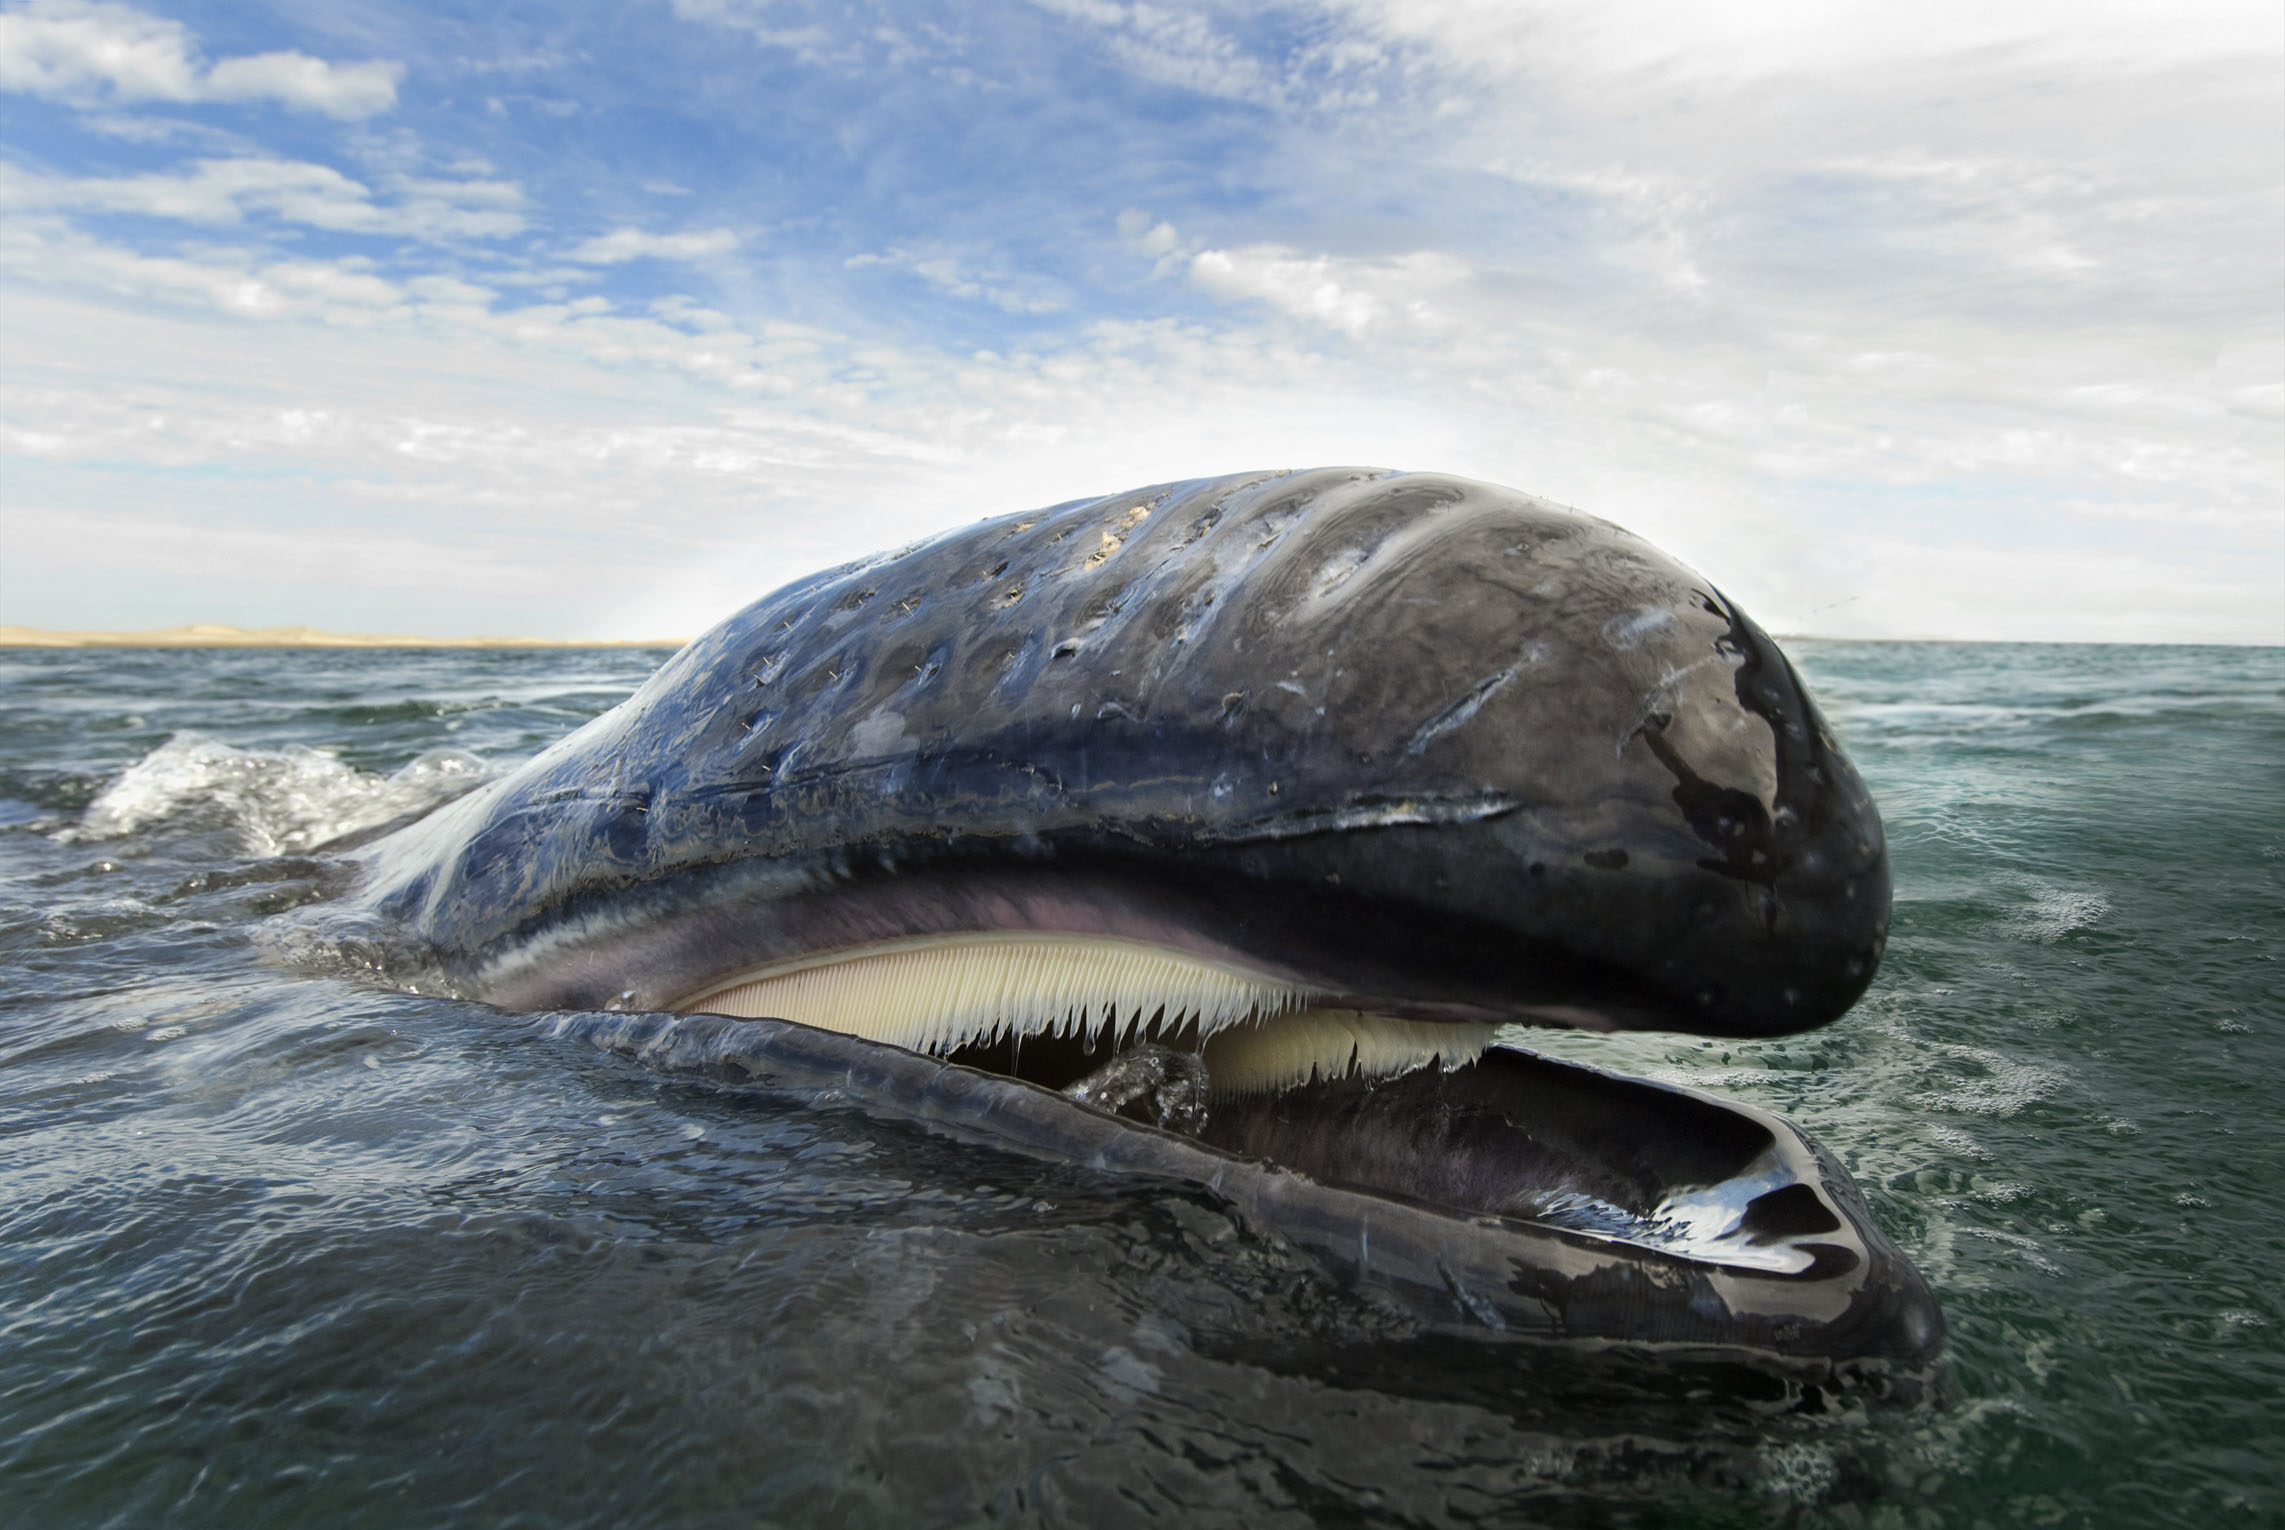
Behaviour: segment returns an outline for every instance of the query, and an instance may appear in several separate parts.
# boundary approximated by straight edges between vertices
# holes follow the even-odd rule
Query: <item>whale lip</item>
[[[784,865],[713,867],[684,888],[655,886],[641,899],[606,901],[509,944],[467,981],[465,992],[514,1011],[566,1008],[690,1010],[763,969],[826,964],[932,938],[984,941],[1060,935],[1127,943],[1241,974],[1266,989],[1288,990],[1315,1005],[1470,1026],[1518,1024],[1599,1030],[1669,1028],[1677,1018],[1671,1004],[1618,971],[1600,971],[1557,950],[1544,953],[1530,982],[1519,982],[1512,958],[1484,961],[1481,933],[1397,907],[1312,893],[1289,908],[1257,883],[1205,875],[1164,876],[1147,867],[1077,868],[983,859],[818,880],[798,895],[787,892]]]
[[[1320,1003],[1414,1019],[1603,1030],[1715,1030],[1693,1007],[1614,963],[1361,890],[1359,875],[1321,872],[1325,851],[1312,845],[1299,872],[1292,871],[1293,841],[1272,854],[1207,847],[1177,861],[1100,839],[1091,845],[1010,854],[1001,846],[956,844],[852,865],[847,857],[726,863],[693,868],[639,887],[602,889],[505,938],[464,970],[463,991],[515,1011],[573,1007],[673,1010],[753,969],[929,936],[1069,934],[1138,942],[1304,990]],[[1344,831],[1334,852],[1345,863],[1370,861],[1379,838],[1428,832],[1408,827]],[[1746,1034],[1769,1034],[1823,1022],[1822,1014],[1794,1013]]]
[[[1217,1109],[1202,1135],[1179,1133],[1094,1108],[1019,1079],[790,1021],[582,1012],[546,1017],[545,1029],[672,1071],[836,1100],[978,1146],[1205,1188],[1363,1295],[1439,1330],[1483,1337],[1626,1343],[1673,1354],[1740,1353],[1906,1401],[1916,1400],[1945,1339],[1942,1315],[1918,1273],[1871,1221],[1846,1171],[1783,1117],[1678,1086],[1639,1080],[1496,1045],[1466,1069],[1420,1071],[1390,1085],[1322,1084]]]

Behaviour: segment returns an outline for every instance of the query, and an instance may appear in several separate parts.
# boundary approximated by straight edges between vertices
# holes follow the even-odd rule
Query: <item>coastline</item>
[[[59,649],[94,648],[535,649],[614,648],[679,648],[688,640],[680,638],[644,640],[557,639],[496,635],[449,637],[394,634],[340,634],[299,626],[248,629],[217,623],[198,623],[142,630],[60,630],[0,624],[0,647]]]

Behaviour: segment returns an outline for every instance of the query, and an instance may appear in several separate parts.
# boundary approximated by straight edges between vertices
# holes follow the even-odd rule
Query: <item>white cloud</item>
[[[1345,459],[1442,468],[1538,490],[1633,526],[1707,571],[1770,625],[1866,635],[2283,638],[2258,576],[2212,549],[2156,561],[2098,545],[2000,544],[2012,525],[2002,501],[2045,482],[2052,513],[2101,526],[2137,514],[2170,526],[2219,509],[2236,517],[2212,524],[2273,571],[2277,512],[2261,426],[2203,406],[2203,374],[2141,362],[2139,392],[2054,389],[2115,341],[2090,337],[2084,355],[2049,358],[2050,379],[1949,358],[1944,336],[1900,321],[1869,354],[1794,336],[1776,373],[1751,349],[1679,354],[1650,334],[1598,333],[1593,317],[1505,332],[1495,292],[1454,287],[1450,325],[1425,346],[1391,319],[1326,352],[1311,343],[1311,322],[1276,330],[1154,321],[1093,325],[1033,352],[961,359],[788,325],[736,325],[672,300],[645,317],[559,304],[490,311],[459,289],[422,289],[350,263],[157,261],[81,242],[23,250],[2,319],[30,353],[120,357],[121,377],[1,370],[0,416],[18,423],[19,507],[49,472],[99,464],[80,492],[125,462],[194,469],[229,491],[181,511],[258,539],[270,521],[315,517],[348,542],[377,529],[442,555],[515,537],[524,577],[458,626],[622,634],[692,630],[791,575],[979,515],[1184,474]],[[84,290],[132,280],[175,287],[194,309],[136,317]],[[1365,288],[1405,264],[1317,258],[1335,285]],[[212,386],[211,358],[224,343],[239,361],[231,388]],[[1933,462],[1967,490],[1922,500]],[[121,480],[121,512],[147,501],[154,479]],[[1858,421],[1884,411],[1911,430],[1869,434]],[[53,297],[30,303],[25,270],[42,271]],[[563,590],[597,592],[610,609],[560,603]],[[263,323],[196,319],[198,307]],[[2055,577],[2026,582],[2026,558]]]
[[[1469,279],[1470,268],[1457,259],[1435,252],[1417,252],[1386,260],[1359,260],[1304,254],[1283,246],[1258,246],[1229,250],[1204,250],[1192,258],[1191,282],[1220,297],[1262,300],[1288,313],[1358,337],[1371,328],[1401,325],[1418,330],[1442,328],[1447,321],[1438,305],[1440,297]]]
[[[2285,638],[2270,597],[2285,518],[2270,416],[2274,345],[2238,346],[2218,368],[2159,331],[2009,342],[1921,314],[1808,325],[1754,341],[1677,346],[1659,317],[1520,309],[1498,282],[1432,251],[1372,260],[1249,246],[1215,254],[1288,319],[1272,325],[1099,322],[1017,354],[956,359],[924,347],[860,344],[826,329],[738,320],[677,296],[625,314],[599,299],[499,309],[489,291],[445,278],[398,280],[359,262],[280,261],[242,250],[159,258],[20,222],[0,250],[6,323],[26,354],[134,357],[118,382],[25,372],[0,400],[20,465],[151,463],[292,485],[292,512],[360,526],[389,506],[439,519],[430,534],[448,547],[454,522],[553,526],[553,588],[611,588],[622,615],[585,631],[683,631],[788,576],[980,514],[1182,474],[1336,460],[1436,467],[1526,487],[1626,523],[1704,569],[1772,627],[1872,636]],[[2132,602],[2118,599],[2136,525],[2164,527],[2178,554],[2152,561]],[[535,603],[460,625],[563,630]],[[658,535],[635,563],[619,540],[633,506]],[[212,388],[209,359],[224,345],[241,360],[231,389]],[[241,485],[200,513],[238,525]],[[109,294],[186,307],[133,314]],[[2056,576],[2020,589],[2025,559]],[[759,541],[718,529],[764,524]]]
[[[58,0],[39,0],[35,3],[0,15],[0,88],[41,95],[66,97],[98,93],[106,87],[124,99],[191,100],[200,85],[189,34],[181,25],[125,6]]]
[[[148,144],[193,144],[210,152],[228,154],[259,153],[259,145],[246,135],[177,117],[114,111],[82,112],[77,123],[83,129],[121,141]]]
[[[1618,81],[1652,70],[1669,82],[1690,79],[1759,84],[1775,78],[1866,77],[1931,58],[2004,57],[2024,65],[2126,66],[2139,69],[2194,59],[2277,49],[2275,16],[2242,0],[2184,0],[2161,8],[2126,0],[2017,0],[2002,6],[1979,0],[1930,0],[1906,9],[1877,0],[1763,0],[1751,6],[1672,6],[1657,0],[1541,0],[1526,6],[1506,0],[1335,0],[1376,35],[1429,42],[1445,56],[1507,75],[1561,73]]]
[[[783,26],[776,24],[774,0],[672,0],[673,9],[678,18],[727,26],[743,32],[767,46],[787,49],[805,57],[816,57],[833,43],[832,34],[817,26]]]
[[[262,277],[289,293],[308,296],[328,305],[347,305],[366,308],[386,308],[401,302],[406,294],[400,286],[371,273],[361,262],[304,261],[276,262],[264,267]]]
[[[144,254],[91,239],[60,225],[21,221],[0,227],[0,272],[25,286],[62,282],[72,289],[214,311],[249,319],[304,318],[334,324],[368,324],[377,312],[403,309],[407,303],[464,304],[484,290],[435,276],[403,284],[383,278],[367,260],[268,259],[256,251],[212,247],[179,256]]]
[[[1167,4],[1144,0],[1031,0],[1035,6],[1066,21],[1094,39],[1111,60],[1139,77],[1164,85],[1280,111],[1338,115],[1364,112],[1381,102],[1383,79],[1398,61],[1382,39],[1355,28],[1336,36],[1307,36],[1327,30],[1297,7],[1278,19],[1302,21],[1305,35],[1276,53],[1249,48],[1237,33],[1263,20],[1261,8],[1211,3]],[[1235,29],[1218,24],[1218,13],[1234,13]]]
[[[642,259],[695,261],[730,252],[740,246],[740,237],[733,231],[725,228],[658,235],[627,227],[585,241],[566,252],[568,259],[588,264],[616,264]]]
[[[1185,247],[1177,230],[1171,223],[1161,220],[1154,223],[1149,214],[1138,208],[1129,208],[1119,213],[1116,224],[1122,245],[1131,253],[1152,260],[1152,280],[1160,279],[1183,267],[1191,253]]]
[[[1135,72],[1158,82],[1222,97],[1259,99],[1267,104],[1283,96],[1277,76],[1197,9],[1149,3],[1117,3],[1113,0],[1033,0],[1040,8],[1093,28],[1105,39],[1113,56]]]
[[[291,50],[230,58],[206,66],[192,37],[180,23],[105,0],[36,0],[0,15],[0,89],[83,103],[111,100],[123,102],[269,101],[346,120],[362,119],[393,108],[403,65],[385,60],[338,65]]]
[[[149,254],[87,235],[58,219],[0,222],[0,299],[9,284],[81,301],[100,295],[179,307],[187,317],[220,312],[240,319],[369,329],[384,319],[410,332],[443,333],[469,345],[551,359],[564,366],[672,374],[726,392],[715,401],[813,388],[830,395],[844,380],[818,358],[821,347],[842,348],[838,335],[780,324],[746,328],[681,294],[651,301],[651,317],[618,313],[602,295],[500,308],[494,288],[438,274],[391,281],[362,258],[280,260],[248,248],[208,247],[170,255]],[[853,373],[866,373],[873,364],[851,362],[841,355]],[[487,280],[509,285],[496,271]]]
[[[883,267],[910,271],[936,290],[965,301],[982,301],[1010,314],[1046,314],[1068,307],[1068,298],[1057,283],[1035,276],[1009,272],[988,264],[982,269],[946,250],[893,248],[876,254],[861,254],[844,260],[845,268]]]
[[[391,176],[392,200],[377,200],[371,188],[325,165],[251,155],[194,161],[187,172],[79,178],[40,175],[0,166],[0,207],[140,215],[206,225],[239,225],[255,214],[337,232],[411,235],[425,238],[502,236],[522,229],[521,193],[509,183]]]
[[[2058,632],[2083,641],[2146,643],[2285,640],[2274,590],[2249,581],[2226,555],[2195,552],[2159,559],[2135,550],[2069,546],[2028,551],[1999,537],[1955,537],[1940,544],[1898,535],[1878,538],[1853,549],[1855,597],[1821,621],[1810,619],[1811,630],[1892,638],[1973,639],[1987,641],[2054,641]]]
[[[1179,244],[1179,234],[1172,225],[1163,221],[1153,222],[1149,214],[1138,208],[1129,208],[1119,213],[1117,227],[1122,240],[1130,250],[1155,259],[1173,252]]]
[[[404,71],[400,64],[379,61],[342,66],[291,51],[224,59],[213,66],[204,83],[204,97],[220,101],[271,100],[350,121],[387,111],[395,105],[397,83]]]
[[[486,308],[497,299],[498,293],[492,288],[468,282],[452,276],[432,274],[412,278],[404,283],[406,290],[426,302],[444,306]]]

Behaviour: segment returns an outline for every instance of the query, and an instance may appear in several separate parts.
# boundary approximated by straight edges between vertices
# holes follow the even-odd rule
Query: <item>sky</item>
[[[1698,569],[1774,631],[1847,637],[2285,643],[2285,16],[2272,0],[1643,3],[1637,0],[1325,0],[1311,5],[1101,0],[554,0],[0,4],[0,623],[102,629],[194,622],[598,638],[690,635],[793,576],[989,515],[1224,471],[1355,463],[1451,472],[1529,491],[1627,525]]]

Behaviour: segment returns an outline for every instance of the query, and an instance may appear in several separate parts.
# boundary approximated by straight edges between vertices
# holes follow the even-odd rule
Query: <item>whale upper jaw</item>
[[[983,524],[788,586],[693,642],[626,703],[489,787],[365,851],[364,909],[467,993],[511,1008],[713,1009],[786,1017],[941,1054],[1017,1040],[1152,1038],[1219,1050],[1227,1075],[1252,1081],[1339,1074],[1339,1052],[1368,1074],[1471,1057],[1506,1023],[1767,1036],[1823,1024],[1853,1003],[1878,966],[1890,901],[1879,815],[1780,652],[1710,584],[1620,529],[1529,497],[1453,478],[1338,469],[1166,485]],[[1250,1028],[1253,1062],[1232,1060]]]
[[[670,660],[634,698],[499,782],[368,852],[364,902],[471,987],[504,1003],[672,1001],[720,969],[937,930],[1060,929],[1098,917],[1152,944],[1217,940],[1255,963],[1422,1012],[1750,1036],[1800,1030],[1841,1014],[1873,977],[1889,917],[1888,864],[1877,811],[1780,652],[1712,585],[1619,528],[1510,491],[1434,475],[1339,469],[1171,484],[994,521],[789,586],[733,617]]]

